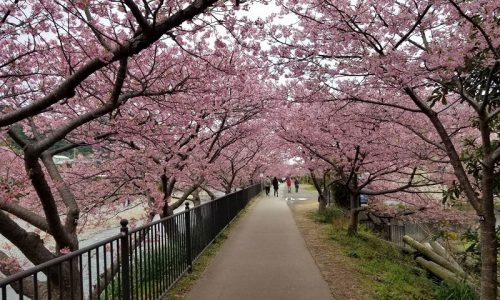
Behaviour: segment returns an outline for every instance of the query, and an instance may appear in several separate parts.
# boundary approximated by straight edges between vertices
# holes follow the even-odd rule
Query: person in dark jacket
[[[277,196],[278,196],[278,191],[279,183],[277,178],[275,176],[272,181],[272,183],[274,191],[274,195]]]
[[[266,196],[269,196],[271,184],[272,184],[271,180],[269,176],[267,176],[264,181],[264,184]]]

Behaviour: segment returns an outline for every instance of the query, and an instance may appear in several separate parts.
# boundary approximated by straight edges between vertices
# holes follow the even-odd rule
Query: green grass
[[[431,280],[427,278],[425,272],[417,267],[412,257],[405,255],[396,247],[378,238],[369,232],[360,227],[360,235],[353,237],[347,237],[347,219],[340,217],[332,221],[333,226],[326,223],[322,229],[330,238],[330,242],[338,244],[346,256],[350,257],[354,265],[365,277],[363,281],[367,288],[378,299],[435,299],[439,288]],[[317,213],[311,213],[310,218],[314,220],[322,219]]]
[[[321,213],[317,213],[313,215],[313,217],[314,221],[322,223],[326,223],[331,224],[332,220],[342,218],[344,217],[345,213],[342,209],[335,207],[328,207],[330,208],[326,208],[325,212]]]
[[[132,291],[138,291],[138,294],[145,295],[149,298],[157,297],[153,290],[153,286],[162,286],[164,278],[166,273],[174,273],[174,269],[182,270],[186,262],[185,249],[177,243],[183,243],[186,237],[182,234],[179,234],[176,239],[172,240],[164,247],[153,249],[143,245],[134,250],[136,255],[132,256],[131,272],[132,276]],[[106,289],[99,297],[100,300],[108,300],[121,299],[121,294],[119,287],[118,276],[116,276]]]
[[[478,300],[480,299],[476,292],[472,288],[466,284],[462,283],[447,283],[442,285],[438,292],[436,299],[439,300]]]
[[[302,184],[300,188],[304,189],[304,190],[313,192],[317,192],[317,191],[313,185],[309,184]]]

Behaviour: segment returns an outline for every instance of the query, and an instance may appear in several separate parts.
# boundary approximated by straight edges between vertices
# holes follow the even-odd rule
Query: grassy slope
[[[324,224],[321,229],[326,242],[339,244],[345,255],[351,258],[352,263],[365,277],[363,281],[367,289],[371,290],[377,299],[434,299],[439,288],[427,278],[424,271],[418,269],[412,257],[402,254],[398,248],[386,242],[381,240],[370,233],[362,230],[358,237],[348,237],[346,229],[347,225],[346,220],[341,217],[336,217],[332,222],[333,226],[327,223]],[[317,220],[319,216],[315,213],[310,213],[310,218]]]

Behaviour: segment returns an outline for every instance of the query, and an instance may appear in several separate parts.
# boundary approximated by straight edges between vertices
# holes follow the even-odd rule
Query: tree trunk
[[[195,208],[201,205],[200,192],[200,188],[198,188],[192,193],[193,199],[193,208]],[[200,208],[194,210],[193,211],[195,215],[195,219],[196,221],[195,226],[197,226],[202,223],[203,218],[202,217],[202,212]]]
[[[352,236],[357,235],[358,231],[358,217],[360,212],[359,207],[358,194],[356,193],[350,193],[350,224],[348,228],[348,236]]]
[[[481,242],[481,290],[480,295],[482,300],[492,300],[496,299],[497,289],[497,245],[495,229],[495,218],[494,213],[490,212],[490,213],[485,212],[484,220],[481,224],[480,230]]]
[[[318,198],[318,202],[319,207],[318,209],[319,213],[322,213],[326,211],[327,202],[326,199],[323,194],[320,194]]]
[[[195,191],[194,190],[192,194],[193,198],[192,200],[193,202],[193,207],[195,207],[201,205],[201,201],[199,193],[200,193],[200,189],[198,187]]]
[[[208,195],[209,196],[211,200],[215,200],[216,198],[215,194],[209,190],[209,189],[205,187],[201,187]]]
[[[492,148],[490,135],[491,131],[488,117],[484,110],[478,111],[479,127],[481,132],[482,146],[485,158],[482,163],[483,168],[481,184],[482,197],[479,202],[474,188],[466,173],[463,163],[453,143],[444,126],[436,113],[428,106],[424,100],[420,99],[412,89],[408,87],[404,89],[413,101],[426,115],[432,123],[440,137],[454,170],[454,172],[468,201],[474,208],[478,214],[484,216],[484,221],[481,222],[481,289],[480,296],[482,300],[496,299],[497,291],[497,256],[495,229],[495,219],[493,207],[493,195],[494,161],[490,161],[491,158]]]
[[[325,212],[327,203],[326,198],[324,195],[324,191],[323,193],[321,186],[316,177],[313,171],[312,170],[310,171],[312,182],[313,180],[313,184],[318,193],[318,202],[319,206],[318,209],[319,213],[321,213]]]
[[[496,299],[498,291],[497,290],[497,244],[495,228],[496,223],[493,192],[495,185],[495,160],[491,157],[494,147],[491,142],[491,129],[488,123],[488,116],[483,109],[479,113],[479,127],[481,132],[481,136],[483,144],[483,151],[485,156],[482,162],[483,171],[481,181],[481,199],[482,213],[485,219],[481,223],[480,229],[481,243],[481,286],[480,297],[482,300],[487,299]]]

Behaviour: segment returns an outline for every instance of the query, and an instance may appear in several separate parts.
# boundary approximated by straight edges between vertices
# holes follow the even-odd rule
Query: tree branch
[[[355,177],[356,173],[357,166],[356,166],[358,159],[359,161],[360,147],[358,144],[355,148],[356,151],[355,154],[354,160],[351,166],[351,168],[348,179],[347,180],[345,183],[345,185],[349,190],[349,185],[354,175]]]
[[[393,50],[396,50],[413,32],[421,22],[424,17],[432,6],[430,3],[425,9],[423,12],[416,21],[414,25],[410,29],[396,44],[393,48]]]
[[[0,209],[0,233],[13,244],[32,262],[36,265],[55,258],[55,256],[48,250],[44,247],[43,242],[37,234],[28,232],[10,218]]]
[[[48,184],[41,166],[38,161],[38,157],[29,151],[25,151],[25,157],[24,155],[26,173],[28,174],[33,187],[35,190],[43,208],[44,212],[50,231],[58,246],[65,247],[70,247],[73,251],[75,246],[74,241],[67,233],[62,225],[55,200],[51,189]]]
[[[0,200],[0,209],[1,209],[15,216],[45,232],[50,233],[50,229],[45,219],[34,212],[19,205],[11,202],[7,202],[6,200]]]
[[[59,171],[52,158],[52,155],[46,151],[41,154],[42,161],[49,175],[54,183],[56,183],[56,188],[67,209],[66,214],[65,227],[68,232],[72,234],[76,234],[77,223],[80,216],[80,210],[76,201],[75,196],[62,177]],[[74,242],[77,243],[76,239]]]
[[[146,34],[148,33],[150,29],[150,25],[148,23],[146,19],[142,14],[138,7],[133,1],[129,0],[123,0],[123,1],[131,11],[139,25]]]
[[[173,210],[180,206],[185,201],[186,201],[189,196],[200,186],[202,182],[198,181],[199,182],[196,182],[192,185],[186,190],[184,192],[182,196],[176,201],[170,205],[170,208]]]
[[[403,191],[413,186],[412,185],[412,184],[417,168],[415,167],[412,172],[408,181],[408,183],[402,186],[393,189],[389,189],[378,191],[374,191],[366,189],[367,190],[360,190],[359,192],[360,194],[373,195],[381,195],[395,193]]]
[[[461,16],[462,16],[469,22],[478,30],[479,30],[481,34],[487,42],[488,46],[493,53],[494,54],[495,58],[499,59],[499,55],[491,40],[482,27],[478,24],[470,17],[465,14],[465,13],[459,6],[455,1],[451,0],[448,1],[454,6]]]
[[[10,8],[9,10],[6,11],[6,12],[0,21],[0,28],[1,26],[1,25],[5,23],[7,19],[11,12]],[[18,0],[14,0],[14,5],[18,3],[20,1]]]
[[[429,119],[438,133],[449,158],[455,174],[463,189],[470,203],[479,214],[483,211],[479,200],[475,193],[474,189],[465,171],[460,158],[451,139],[436,113],[419,97],[412,88],[408,87],[404,88],[404,90],[413,101]]]
[[[485,89],[485,96],[482,104],[481,105],[480,110],[481,112],[485,112],[486,108],[488,105],[489,100],[490,96],[490,92],[489,91],[491,87],[497,67],[500,66],[500,63],[497,61],[491,69],[488,75],[488,77]]]
[[[139,32],[126,43],[115,47],[111,52],[113,55],[111,59],[105,61],[99,58],[92,59],[77,70],[70,76],[61,82],[54,90],[44,97],[18,109],[0,116],[0,127],[6,126],[35,115],[41,112],[52,105],[66,98],[74,97],[75,93],[75,89],[87,78],[98,70],[116,61],[129,57],[138,53],[145,49],[158,40],[163,35],[172,29],[191,19],[204,11],[218,0],[194,0],[191,4],[158,23],[156,27],[151,29],[149,33]]]
[[[14,141],[17,144],[22,148],[25,148],[27,144],[26,145],[26,141],[24,141],[20,135],[11,128],[10,128],[7,133]]]
[[[81,115],[71,121],[64,126],[52,132],[52,134],[38,142],[27,146],[33,149],[34,153],[40,154],[44,151],[50,148],[53,144],[62,139],[70,132],[82,125],[88,122],[106,114],[112,111],[117,107],[130,98],[133,95],[124,95],[120,98],[120,93],[126,76],[127,62],[125,58],[120,61],[120,66],[116,76],[115,83],[111,94],[109,103],[106,104],[94,110]]]
[[[72,143],[49,151],[50,155],[53,156],[62,153],[79,147],[89,145],[86,143]]]

